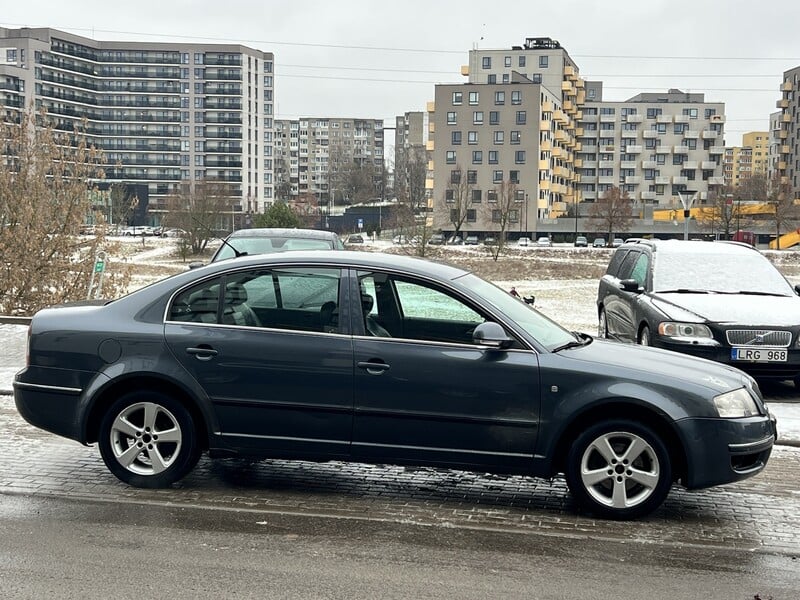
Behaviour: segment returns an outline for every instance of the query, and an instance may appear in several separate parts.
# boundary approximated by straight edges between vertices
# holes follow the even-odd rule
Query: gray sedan
[[[675,353],[611,343],[568,331],[503,290],[459,268],[402,256],[358,252],[309,251],[236,258],[180,274],[101,306],[66,306],[42,310],[31,321],[28,366],[16,376],[14,386],[17,409],[31,424],[83,443],[96,443],[110,472],[133,486],[162,487],[177,481],[192,469],[202,451],[214,457],[247,456],[412,464],[548,477],[563,473],[577,502],[598,515],[611,518],[636,518],[659,507],[676,481],[689,488],[702,488],[754,476],[765,467],[775,438],[775,425],[753,380],[739,370]]]

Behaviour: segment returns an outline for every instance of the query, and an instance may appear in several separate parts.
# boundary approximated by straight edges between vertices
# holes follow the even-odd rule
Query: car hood
[[[674,386],[677,381],[685,385],[691,385],[706,390],[704,395],[713,396],[735,389],[749,386],[749,377],[737,369],[723,364],[680,353],[654,348],[596,339],[585,346],[559,352],[560,355],[583,361],[586,365],[585,370],[609,373],[609,367],[615,371],[615,375],[621,379],[635,380],[641,383]]]
[[[651,296],[653,305],[667,315],[670,319],[694,322],[703,321],[725,324],[736,324],[758,326],[788,327],[800,325],[800,296],[771,296],[712,294],[656,293]]]

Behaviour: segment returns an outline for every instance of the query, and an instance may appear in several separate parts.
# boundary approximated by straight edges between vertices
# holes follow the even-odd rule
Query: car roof
[[[648,247],[661,254],[682,255],[717,254],[740,255],[744,252],[760,252],[748,244],[737,242],[720,240],[712,241],[679,240],[673,239],[667,240],[634,238],[627,241],[619,249],[641,246]]]
[[[310,229],[292,228],[252,228],[250,229],[239,229],[230,234],[226,239],[250,237],[285,237],[309,239],[323,239],[328,240],[337,236],[334,232]]]

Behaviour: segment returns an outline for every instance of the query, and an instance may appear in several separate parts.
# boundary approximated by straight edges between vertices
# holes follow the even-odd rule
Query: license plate
[[[788,356],[788,350],[784,349],[764,348],[751,348],[735,347],[731,349],[731,359],[735,361],[760,362],[762,363],[779,362],[787,362]]]

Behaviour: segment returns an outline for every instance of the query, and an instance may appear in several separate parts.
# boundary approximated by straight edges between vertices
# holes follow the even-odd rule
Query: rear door
[[[295,455],[349,456],[353,394],[353,355],[347,320],[339,318],[338,308],[347,296],[340,269],[323,267],[283,267],[279,268],[233,272],[198,284],[177,295],[172,304],[165,330],[167,344],[183,366],[201,385],[211,401],[226,444],[278,454],[283,450]]]

